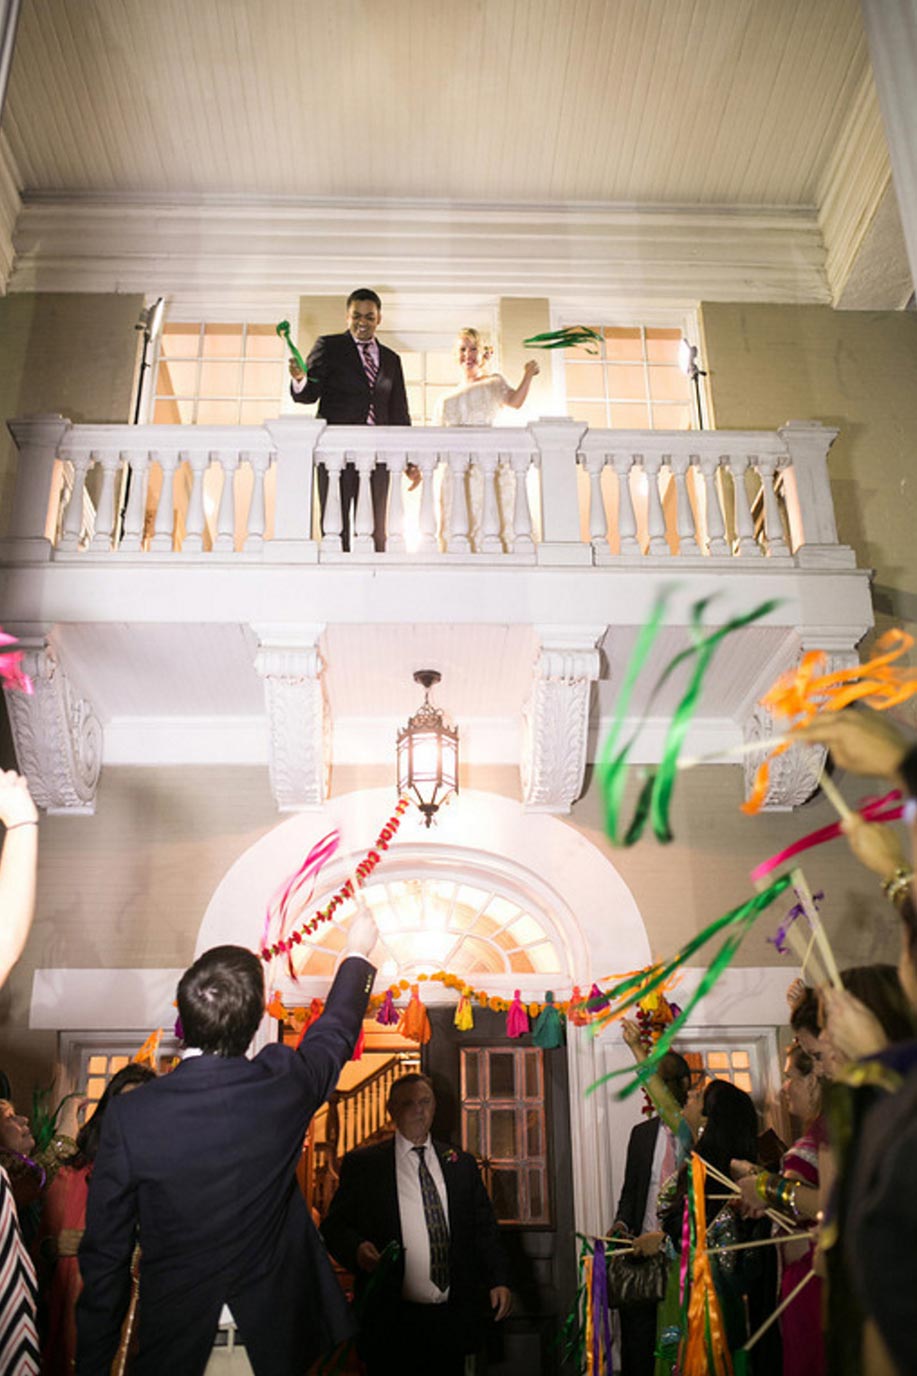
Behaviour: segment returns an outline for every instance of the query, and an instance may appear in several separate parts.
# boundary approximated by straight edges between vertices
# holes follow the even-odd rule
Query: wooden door
[[[566,1048],[546,1052],[532,1046],[530,1038],[510,1039],[505,1034],[506,1015],[476,1008],[474,1031],[460,1032],[453,1026],[453,1008],[429,1008],[434,1036],[422,1052],[423,1070],[432,1077],[438,1102],[433,1134],[476,1155],[500,1224],[501,1236],[510,1258],[515,1312],[496,1328],[483,1370],[487,1376],[555,1376],[562,1371],[559,1331],[575,1300],[576,1272]]]

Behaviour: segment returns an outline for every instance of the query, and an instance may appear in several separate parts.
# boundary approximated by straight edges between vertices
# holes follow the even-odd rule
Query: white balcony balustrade
[[[330,427],[311,419],[285,418],[256,427],[76,426],[59,417],[42,417],[11,423],[20,454],[12,517],[4,545],[5,561],[218,561],[514,563],[608,567],[674,561],[794,561],[801,566],[854,567],[853,551],[839,545],[827,469],[827,454],[837,432],[815,423],[793,422],[775,432],[644,432],[593,430],[566,418],[539,421],[523,428],[473,429]],[[374,549],[371,475],[378,464],[389,471],[385,551]],[[359,484],[347,551],[338,474],[353,463]],[[317,465],[329,472],[328,494],[321,523],[314,491]]]

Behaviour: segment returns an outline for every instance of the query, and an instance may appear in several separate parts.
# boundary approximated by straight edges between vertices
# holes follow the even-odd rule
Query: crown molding
[[[0,295],[5,294],[13,268],[14,260],[14,233],[21,210],[21,177],[5,134],[0,130]]]
[[[585,205],[558,206],[490,205],[451,207],[429,202],[338,202],[222,198],[204,200],[28,195],[23,202],[15,237],[16,256],[11,291],[223,292],[233,296],[256,290],[288,301],[290,294],[339,294],[359,279],[379,283],[386,292],[608,297],[624,302],[696,303],[699,299],[825,303],[830,301],[817,213],[811,208]]]
[[[833,304],[838,305],[883,199],[891,184],[891,169],[883,122],[871,70],[867,68],[851,106],[819,188],[819,220],[826,251],[825,267]]]

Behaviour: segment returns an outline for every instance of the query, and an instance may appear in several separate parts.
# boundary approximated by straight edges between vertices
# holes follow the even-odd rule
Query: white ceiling
[[[457,202],[589,202],[814,206],[853,99],[869,73],[858,0],[464,0],[188,0],[24,0],[4,126],[27,193],[72,192],[348,198],[422,197]]]

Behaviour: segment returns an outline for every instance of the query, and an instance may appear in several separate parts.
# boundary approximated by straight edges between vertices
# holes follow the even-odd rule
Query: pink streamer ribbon
[[[682,1244],[680,1256],[679,1283],[679,1304],[684,1305],[690,1253],[690,1219],[688,1198],[686,1193],[684,1200],[683,1215]]]
[[[775,870],[783,867],[788,860],[805,851],[830,841],[843,834],[841,822],[836,822],[808,834],[761,863],[752,870],[750,876],[752,883],[756,883],[768,876]],[[898,820],[904,811],[899,790],[893,790],[882,797],[864,799],[857,810],[862,819],[873,824]]]
[[[303,903],[310,901],[316,878],[324,865],[335,854],[340,842],[340,833],[335,829],[317,842],[297,871],[280,885],[267,906],[261,948],[270,945],[268,940],[271,924],[275,916],[279,919],[279,938],[283,938],[290,915],[293,900],[310,880],[313,885]]]

